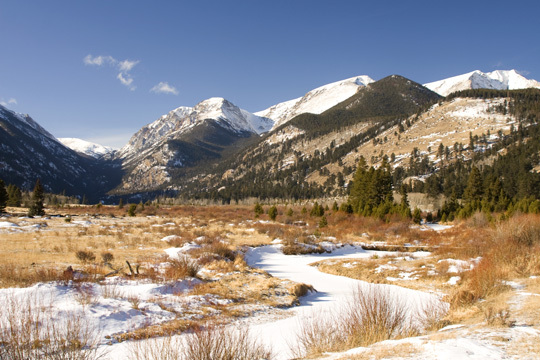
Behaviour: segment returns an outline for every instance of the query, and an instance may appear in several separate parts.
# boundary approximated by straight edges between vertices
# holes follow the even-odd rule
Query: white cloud
[[[17,100],[13,98],[11,98],[5,102],[3,98],[0,102],[0,106],[1,105],[5,107],[8,107],[12,105],[17,105]]]
[[[86,65],[90,65],[101,66],[107,63],[114,65],[117,63],[116,59],[110,56],[100,56],[92,57],[92,55],[87,55],[83,60],[85,64]]]
[[[178,95],[178,91],[175,87],[170,85],[166,82],[161,82],[151,88],[150,92],[165,94],[171,94]]]
[[[117,74],[117,79],[119,79],[121,83],[133,91],[136,88],[133,84],[132,86],[133,80],[133,79],[130,75],[126,73],[121,72]]]
[[[124,85],[133,91],[136,88],[133,84],[133,78],[129,72],[140,62],[137,60],[126,60],[120,61],[111,56],[93,56],[89,54],[83,59],[84,65],[97,66],[110,65],[118,70],[117,79]]]
[[[135,61],[125,60],[120,62],[119,61],[118,65],[121,72],[129,72],[133,67],[139,63],[139,61]]]

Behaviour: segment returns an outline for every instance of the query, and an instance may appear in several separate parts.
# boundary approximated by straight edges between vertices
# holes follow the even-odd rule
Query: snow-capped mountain
[[[106,191],[110,183],[109,177],[114,173],[108,166],[86,157],[81,156],[64,145],[29,116],[16,113],[0,105],[0,176],[5,182],[14,184],[25,189],[31,190],[35,182],[39,178],[47,191],[60,192],[64,191],[68,194],[88,194],[88,196],[98,195],[101,190]]]
[[[121,161],[125,172],[120,191],[144,190],[158,187],[172,180],[171,171],[201,162],[219,159],[222,152],[232,146],[236,147],[240,140],[269,131],[274,124],[272,120],[252,114],[236,106],[225,99],[216,97],[205,100],[192,107],[180,107],[171,111],[150,124],[144,127],[131,137],[127,145],[114,154],[115,158]]]
[[[339,81],[322,86],[310,91],[301,97],[274,105],[264,110],[255,113],[255,115],[271,119],[275,121],[274,129],[300,114],[305,113],[319,114],[323,112],[354,95],[359,89],[375,81],[368,76],[362,75]]]
[[[95,158],[99,158],[104,155],[110,153],[115,150],[113,148],[101,145],[91,142],[76,138],[57,138],[60,142],[69,148],[75,151]]]
[[[498,70],[488,73],[484,73],[476,69],[475,71],[441,80],[424,84],[424,86],[441,95],[445,96],[453,92],[462,90],[483,88],[490,89],[503,90],[510,89],[508,90],[531,88],[540,88],[540,82],[528,79],[519,74],[516,70]]]
[[[150,124],[144,127],[131,137],[128,143],[118,152],[117,157],[122,158],[129,157],[134,151],[138,153],[156,145],[161,141],[174,138],[181,134],[186,132],[198,125],[202,124],[206,120],[212,119],[221,126],[234,132],[241,133],[252,133],[259,134],[269,131],[275,123],[270,119],[255,115],[245,110],[241,109],[223,98],[214,97],[203,101],[192,107],[187,107],[183,106],[169,112]]]

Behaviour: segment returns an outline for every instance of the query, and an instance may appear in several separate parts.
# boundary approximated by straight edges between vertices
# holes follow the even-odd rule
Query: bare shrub
[[[304,319],[300,327],[300,331],[296,336],[296,344],[293,346],[289,345],[294,358],[299,358],[312,357],[330,351],[339,351],[344,350],[344,341],[343,334],[340,333],[342,325],[330,316],[326,314],[318,314],[318,316]]]
[[[88,360],[99,359],[105,356],[104,352],[98,349],[99,335],[82,314],[72,314],[65,316],[60,320],[52,320],[46,311],[49,306],[44,306],[40,300],[32,296],[23,300],[11,295],[6,298],[0,314],[0,359],[21,360],[35,360],[39,359],[54,360]]]
[[[526,246],[531,246],[535,244],[540,244],[540,223],[537,216],[531,215],[522,215],[520,216],[516,216],[505,222],[499,224],[496,229],[496,240],[509,239],[518,244]]]
[[[498,267],[507,267],[507,270],[519,276],[527,276],[540,273],[540,256],[538,255],[540,248],[540,223],[537,216],[529,215],[521,215],[512,218],[505,222],[498,224],[492,236],[493,240],[493,245],[490,252],[491,258],[496,262]]]
[[[208,326],[207,328],[194,331],[194,333],[187,336],[183,348],[183,355],[182,359],[188,360],[240,360],[263,359],[270,359],[272,356],[271,351],[254,339],[251,335],[247,327],[236,329],[229,327]]]
[[[467,287],[474,295],[478,299],[487,297],[487,296],[499,293],[504,290],[504,286],[501,281],[504,280],[504,275],[501,269],[491,259],[486,257],[481,260],[467,275]]]
[[[140,297],[134,294],[131,294],[126,296],[126,300],[130,303],[132,308],[136,310],[139,310],[141,301]]]
[[[101,285],[101,295],[103,298],[116,299],[120,298],[124,295],[123,294],[119,286],[115,283],[109,283],[111,284],[107,284]]]
[[[93,284],[88,283],[84,283],[74,282],[74,292],[75,290],[74,298],[80,305],[85,306],[92,305],[97,303],[98,299],[94,290]]]
[[[173,259],[169,261],[169,265],[165,271],[164,275],[166,279],[172,279],[176,280],[179,279],[183,279],[187,277],[196,277],[202,266],[196,261],[187,256],[182,256],[177,259]]]
[[[417,332],[411,324],[411,320],[407,316],[406,304],[401,302],[386,288],[371,285],[371,286],[359,286],[345,307],[337,314],[330,316],[324,314],[309,320],[302,324],[300,332],[297,336],[299,348],[291,349],[294,355],[298,357],[314,356],[327,351],[342,351],[346,349],[363,346],[386,340],[407,336]]]
[[[312,285],[310,285],[302,283],[297,283],[293,285],[288,289],[291,294],[297,297],[301,297],[306,295],[311,292],[315,292],[316,291]]]
[[[205,251],[211,253],[218,255],[219,257],[234,261],[235,257],[236,257],[236,253],[232,250],[225,244],[218,240],[216,240],[204,248]]]
[[[296,255],[311,254],[316,253],[321,254],[327,251],[319,245],[306,244],[302,243],[292,242],[288,242],[283,246],[282,250],[283,254],[288,255]]]
[[[417,318],[420,322],[424,330],[429,331],[437,331],[441,329],[446,326],[450,325],[450,321],[444,317],[448,314],[449,308],[449,304],[438,299],[433,299],[424,302],[421,306],[417,315]]]
[[[95,261],[96,257],[94,253],[92,251],[80,250],[75,253],[78,260],[85,264],[88,263]]]
[[[507,308],[499,308],[497,309],[492,306],[489,306],[484,309],[484,318],[488,325],[493,326],[510,327],[514,325],[514,321],[510,320],[510,310]]]
[[[103,252],[101,255],[102,260],[104,264],[110,264],[114,259],[114,255],[112,253],[108,252]]]
[[[407,318],[406,305],[398,300],[396,296],[391,294],[388,288],[384,288],[380,286],[375,286],[361,287],[359,286],[348,305],[347,314],[343,320],[345,332],[348,338],[349,347],[366,346],[381,341],[390,339],[402,336],[411,332],[410,319]]]
[[[23,287],[32,285],[39,282],[47,282],[61,280],[62,276],[62,273],[55,269],[40,267],[26,267],[10,263],[3,264],[0,264],[0,287],[4,288],[13,287]]]
[[[151,339],[147,339],[131,342],[129,346],[129,358],[135,360],[175,360],[182,359],[182,349],[181,342],[175,338],[168,336],[167,337]]]

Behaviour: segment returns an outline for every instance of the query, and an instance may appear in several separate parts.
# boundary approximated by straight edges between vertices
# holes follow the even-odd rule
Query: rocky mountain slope
[[[305,113],[319,114],[323,112],[354,95],[359,89],[375,81],[368,76],[362,75],[339,81],[322,86],[310,91],[301,97],[274,105],[264,110],[255,113],[256,115],[269,118],[275,121],[274,129],[298,115]]]
[[[19,114],[0,106],[0,137],[1,141],[0,162],[0,177],[7,183],[12,183],[27,189],[32,189],[35,182],[39,177],[47,191],[58,193],[65,192],[69,195],[86,195],[90,199],[96,199],[112,187],[118,176],[113,164],[105,164],[87,156],[83,156],[66,147],[53,136],[27,115]]]
[[[491,154],[494,147],[501,156],[520,134],[517,130],[535,123],[540,105],[535,99],[540,98],[538,91],[515,91],[509,94],[505,91],[492,91],[488,94],[471,92],[445,99],[416,83],[398,76],[392,76],[369,85],[350,98],[320,115],[305,114],[297,117],[271,132],[258,143],[245,150],[235,159],[222,163],[215,175],[209,174],[195,184],[186,182],[183,191],[188,198],[200,196],[200,189],[204,186],[206,197],[226,201],[247,197],[298,199],[313,197],[342,196],[347,195],[347,185],[352,179],[361,155],[369,165],[380,166],[385,158],[396,171],[394,175],[398,183],[405,181],[419,190],[430,175],[451,164],[473,160],[490,165],[496,157],[484,158],[482,153]],[[531,168],[540,166],[533,161]]]
[[[179,107],[139,130],[121,150],[110,152],[93,144],[70,141],[78,153],[66,147],[29,117],[0,107],[0,135],[2,151],[0,155],[0,178],[30,190],[37,177],[41,178],[48,191],[100,197],[106,193],[123,196],[137,194],[149,199],[166,190],[168,195],[190,198],[202,197],[226,201],[248,197],[301,198],[345,194],[360,155],[376,166],[385,158],[391,159],[393,168],[408,168],[423,160],[436,164],[441,158],[441,149],[451,157],[467,148],[471,136],[486,147],[503,139],[525,119],[532,121],[526,108],[518,111],[508,92],[492,92],[478,97],[474,94],[442,97],[428,87],[443,93],[458,89],[536,87],[538,82],[526,79],[514,71],[498,71],[485,74],[477,71],[423,86],[396,74],[375,82],[366,76],[359,76],[319,87],[300,98],[276,105],[254,115],[221,98],[208,99],[192,107]],[[536,95],[522,94],[530,105]]]
[[[487,73],[476,70],[475,71],[445,79],[425,84],[424,86],[441,95],[446,96],[453,92],[470,89],[478,89],[482,88],[500,90],[510,90],[532,88],[540,88],[540,81],[526,79],[515,70],[499,70]]]
[[[361,89],[351,97],[319,115],[313,114],[303,114],[274,129],[258,142],[228,161],[223,161],[213,174],[207,172],[205,179],[198,178],[196,182],[184,182],[183,191],[195,197],[203,186],[214,197],[234,198],[245,196],[259,196],[300,198],[318,195],[325,183],[310,183],[310,176],[331,163],[338,163],[349,153],[391,127],[406,119],[409,115],[421,111],[423,107],[439,100],[440,96],[419,84],[400,76],[393,75],[370,84]],[[340,165],[341,177],[350,175],[354,169]],[[334,181],[339,171],[334,171]]]
[[[193,107],[179,107],[139,130],[129,141],[129,143],[112,156],[121,162],[126,174],[117,190],[118,193],[146,191],[161,189],[186,168],[202,163],[206,166],[211,162],[219,159],[229,152],[234,151],[247,140],[271,129],[274,124],[272,120],[252,114],[236,106],[223,98],[212,98],[203,101]]]

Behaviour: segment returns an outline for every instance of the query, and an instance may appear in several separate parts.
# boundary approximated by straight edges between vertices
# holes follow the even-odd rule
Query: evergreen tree
[[[464,202],[472,207],[472,210],[476,210],[479,206],[479,202],[482,200],[483,192],[483,185],[481,173],[477,167],[473,166],[467,182],[467,186],[464,191],[463,198]]]
[[[20,207],[21,205],[22,197],[22,193],[20,189],[16,186],[12,184],[9,184],[7,188],[8,197],[7,206],[16,207]]]
[[[44,189],[39,178],[36,182],[33,192],[31,201],[32,201],[28,212],[28,216],[32,217],[33,216],[41,216],[45,215],[44,206],[43,201],[44,203]]]
[[[128,216],[133,217],[136,215],[137,204],[130,204],[127,212]]]
[[[316,201],[310,213],[311,216],[323,216],[325,212],[324,207],[318,204]]]
[[[3,213],[5,210],[7,204],[8,198],[9,200],[8,194],[6,190],[4,181],[1,178],[0,181],[0,213]]]
[[[408,199],[407,188],[403,183],[400,190],[401,195],[400,208],[400,212],[402,216],[409,218],[413,215],[411,215],[410,205]]]
[[[350,191],[349,202],[352,206],[354,212],[359,213],[363,210],[366,203],[367,195],[367,164],[364,157],[361,156],[358,163],[356,172],[353,179],[353,183]]]
[[[419,208],[415,208],[413,213],[412,218],[415,224],[420,224],[422,219],[421,214],[421,210]]]
[[[392,188],[392,175],[391,168],[386,158],[383,161],[381,166],[376,171],[372,166],[368,169],[364,158],[361,156],[354,178],[350,194],[349,201],[353,208],[354,212],[361,214],[365,216],[370,216],[381,204],[385,204],[378,212],[380,216],[382,208],[386,208],[393,203]]]
[[[258,218],[261,214],[265,213],[264,212],[263,208],[259,202],[257,202],[254,207],[254,209],[255,217]]]
[[[268,211],[269,218],[273,221],[275,221],[278,214],[278,211],[275,205],[273,205]]]

